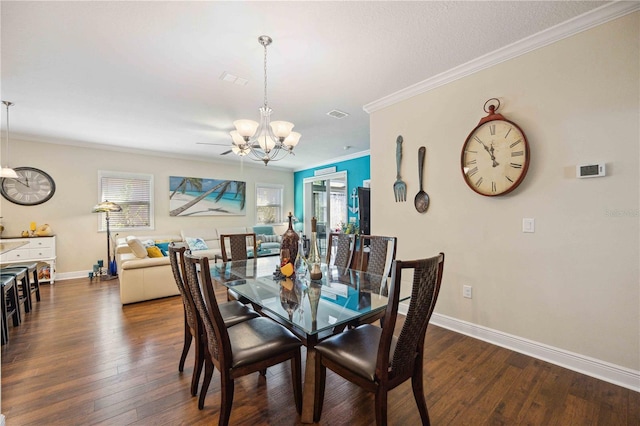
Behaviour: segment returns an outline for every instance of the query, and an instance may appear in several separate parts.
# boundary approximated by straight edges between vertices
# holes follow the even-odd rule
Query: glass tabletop
[[[356,270],[323,265],[321,267],[323,274],[322,280],[314,281],[309,280],[308,273],[302,277],[284,280],[273,279],[279,260],[277,256],[216,264],[211,270],[212,278],[287,323],[310,335],[322,332],[365,316],[385,310],[388,302],[388,279],[381,276]]]

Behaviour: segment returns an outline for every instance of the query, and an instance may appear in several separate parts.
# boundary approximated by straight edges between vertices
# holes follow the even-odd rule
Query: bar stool
[[[8,326],[8,318],[12,317],[14,327],[20,325],[21,321],[17,291],[15,283],[15,277],[13,276],[3,275],[5,276],[0,276],[1,290],[0,298],[1,297],[0,303],[2,322],[1,343],[3,344],[7,343],[9,339]]]
[[[16,290],[18,297],[19,304],[23,304],[24,306],[25,313],[29,313],[31,310],[31,296],[28,275],[28,269],[24,267],[5,267],[0,270],[0,276],[7,275],[15,277],[16,286]]]
[[[36,301],[41,301],[38,273],[37,262],[32,262],[34,263],[14,264],[8,265],[0,268],[0,272],[5,268],[10,268],[19,267],[28,269],[28,273],[31,275],[32,279],[30,279],[30,292],[35,293],[36,297]]]

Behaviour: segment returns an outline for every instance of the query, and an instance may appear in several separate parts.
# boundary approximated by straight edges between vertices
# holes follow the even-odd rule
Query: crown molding
[[[294,169],[293,172],[298,172],[313,169],[324,166],[331,165],[341,162],[370,155],[370,150],[366,150],[336,158],[330,160],[315,164],[299,168]]]
[[[381,109],[434,89],[519,56],[569,37],[581,32],[636,11],[640,10],[640,1],[615,1],[588,12],[494,51],[406,88],[364,105],[363,110],[369,114]]]

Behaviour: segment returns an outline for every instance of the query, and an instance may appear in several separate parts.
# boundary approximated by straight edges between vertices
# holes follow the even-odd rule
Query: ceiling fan
[[[231,144],[229,143],[224,144],[212,143],[200,142],[196,142],[196,144],[208,145],[217,146],[222,146],[231,148]],[[223,152],[219,155],[226,155],[232,152],[232,149],[230,149],[228,150]]]

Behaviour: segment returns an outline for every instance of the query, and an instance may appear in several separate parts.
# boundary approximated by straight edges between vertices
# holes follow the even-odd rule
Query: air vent
[[[234,75],[226,72],[223,72],[221,76],[220,77],[221,80],[238,85],[242,86],[246,86],[248,82],[248,80]]]
[[[348,116],[349,116],[349,114],[335,109],[331,111],[326,114],[337,119],[342,119]]]

